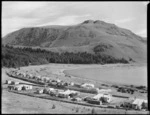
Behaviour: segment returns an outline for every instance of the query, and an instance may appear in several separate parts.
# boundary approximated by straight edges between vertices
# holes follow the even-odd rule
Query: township
[[[127,93],[131,95],[130,97],[116,95],[112,94],[113,90],[109,88],[105,88],[95,87],[95,85],[91,83],[82,83],[82,84],[71,82],[64,81],[60,79],[52,79],[48,77],[39,75],[34,75],[23,72],[21,72],[17,70],[12,70],[7,72],[8,76],[12,77],[26,81],[33,83],[34,84],[25,84],[17,81],[11,80],[6,80],[6,84],[7,88],[6,88],[8,91],[21,94],[31,96],[48,99],[57,100],[55,101],[60,101],[88,106],[92,106],[109,108],[122,109],[137,110],[141,111],[142,110],[147,111],[148,109],[148,102],[146,99],[138,98],[134,96],[131,96],[138,90],[129,88],[122,87],[118,87],[114,85],[110,86],[114,88],[115,88],[117,92],[123,93]],[[144,91],[140,93],[147,93],[147,90],[144,90]]]

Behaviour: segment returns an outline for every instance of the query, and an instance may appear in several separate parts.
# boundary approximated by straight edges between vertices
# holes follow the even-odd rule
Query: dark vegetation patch
[[[2,61],[1,66],[4,67],[16,67],[32,65],[38,65],[50,63],[55,63],[80,64],[99,64],[116,63],[128,63],[128,61],[123,58],[119,59],[117,59],[111,56],[104,54],[99,53],[97,54],[92,54],[85,52],[81,52],[75,53],[71,52],[59,53],[53,52],[38,48],[37,49],[27,48],[15,48],[11,46],[5,45],[7,46],[2,45]]]

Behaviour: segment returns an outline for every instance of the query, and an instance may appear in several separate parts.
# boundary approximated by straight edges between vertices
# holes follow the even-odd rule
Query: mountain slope
[[[27,46],[44,48],[52,51],[63,52],[67,51],[70,52],[81,52],[85,51],[91,53],[95,53],[95,49],[96,49],[96,53],[100,53],[110,55],[116,58],[124,58],[129,60],[131,57],[134,61],[141,62],[145,62],[147,59],[147,41],[141,37],[133,33],[129,30],[121,28],[113,24],[112,24],[97,20],[98,21],[88,20],[87,20],[82,23],[77,25],[69,26],[48,26],[38,27],[24,28],[9,34],[3,38],[2,42],[3,44],[7,44],[15,46]]]

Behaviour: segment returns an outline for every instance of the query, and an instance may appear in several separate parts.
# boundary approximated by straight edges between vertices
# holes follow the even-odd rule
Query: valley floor
[[[93,108],[94,107],[90,107],[79,105],[50,100],[42,99],[13,93],[7,91],[2,89],[2,113],[48,113],[53,114],[57,113],[62,114],[64,113],[69,114],[90,114]],[[129,67],[134,68],[143,66],[145,65],[130,65],[118,64],[112,65],[114,64],[104,65],[95,65],[97,64],[91,65],[83,65],[77,64],[79,65],[69,64],[49,64],[45,65],[35,66],[21,67],[20,69],[21,71],[28,72],[34,74],[38,74],[46,76],[53,78],[59,78],[65,81],[72,81],[80,83],[87,82],[93,82],[98,86],[104,82],[100,80],[98,81],[97,81],[94,79],[89,79],[89,77],[85,78],[86,77],[83,78],[71,76],[72,77],[66,77],[64,73],[63,74],[64,70],[71,71],[74,69],[78,69],[93,68],[100,68],[103,70],[102,68],[110,68],[114,70],[113,68]],[[146,111],[141,111],[123,110],[104,108],[96,108],[95,106],[95,112],[99,114],[127,114],[125,113],[133,114],[131,113],[137,114],[141,113],[142,114],[148,114],[148,112]],[[5,68],[2,68],[2,84],[6,81],[4,80],[11,79],[17,81],[19,81],[25,83],[25,81],[20,80],[13,78],[9,77],[4,73],[9,69]],[[140,95],[134,94],[138,97],[147,98],[147,96],[146,94]],[[54,109],[52,109],[52,107],[54,104],[56,108]],[[81,72],[80,70],[79,74]]]

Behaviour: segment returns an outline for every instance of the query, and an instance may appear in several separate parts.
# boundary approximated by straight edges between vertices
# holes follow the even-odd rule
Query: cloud
[[[14,29],[19,29],[23,27],[29,26],[50,25],[64,25],[75,24],[83,22],[85,20],[91,19],[94,20],[102,20],[106,22],[113,23],[121,27],[124,27],[133,31],[134,32],[138,31],[142,28],[145,28],[145,26],[141,26],[141,24],[145,24],[146,20],[146,11],[147,13],[146,7],[143,2],[4,2],[6,1],[2,2],[2,34],[5,35],[10,32],[14,32]]]
[[[136,19],[134,18],[127,18],[123,19],[117,20],[114,22],[117,24],[130,22]]]
[[[72,25],[80,23],[80,20],[82,20],[82,18],[86,18],[91,16],[88,14],[84,15],[80,15],[82,16],[78,15],[70,15],[61,17],[56,19],[56,20],[46,23],[39,25],[37,26],[41,26],[52,25]]]
[[[137,32],[135,33],[143,37],[147,37],[147,29],[143,29]]]

